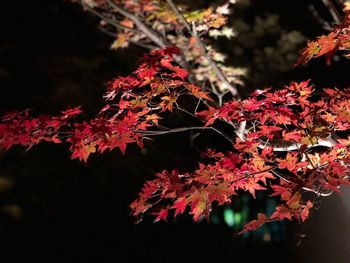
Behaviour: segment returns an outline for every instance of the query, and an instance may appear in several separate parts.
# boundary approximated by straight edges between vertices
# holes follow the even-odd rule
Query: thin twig
[[[307,149],[313,148],[314,147],[321,146],[330,148],[335,146],[337,143],[333,138],[329,137],[325,139],[320,138],[319,140],[318,138],[318,143],[310,145],[307,145]],[[294,143],[296,144],[291,144],[293,145],[282,147],[284,146],[278,147],[276,147],[272,144],[267,146],[271,147],[275,147],[273,149],[274,152],[286,152],[298,150],[302,145],[298,143]],[[262,144],[261,144],[257,147],[263,150],[265,146]]]
[[[177,106],[175,109],[179,110],[189,115],[198,120],[198,117],[194,114],[190,112],[185,109],[181,108],[182,107]]]
[[[204,56],[208,61],[211,67],[215,72],[220,81],[224,83],[227,89],[231,92],[232,96],[238,96],[238,92],[236,87],[235,87],[231,84],[229,82],[223,74],[222,72],[216,63],[211,57],[208,53],[206,47],[198,36],[195,27],[195,25],[193,25],[193,33],[197,44],[201,50]]]
[[[212,130],[224,137],[224,138],[232,144],[232,139],[231,139],[220,131],[213,127],[180,127],[182,128],[177,128],[165,131],[149,131],[151,130],[145,131],[139,131],[137,132],[144,134],[142,135],[151,136],[163,135],[167,134],[176,133],[194,130]]]

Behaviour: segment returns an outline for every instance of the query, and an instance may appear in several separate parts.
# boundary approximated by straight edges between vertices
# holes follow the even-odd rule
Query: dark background
[[[135,147],[129,147],[125,156],[116,151],[91,158],[87,164],[71,160],[66,146],[43,144],[26,152],[19,147],[0,154],[0,262],[13,262],[34,261],[41,262],[233,262],[254,262],[265,259],[269,262],[349,262],[350,256],[347,247],[350,243],[349,215],[340,197],[336,196],[324,201],[320,210],[316,211],[306,225],[280,224],[278,238],[265,243],[258,234],[237,238],[235,230],[224,223],[221,208],[214,213],[220,221],[195,223],[187,216],[165,223],[153,224],[151,216],[140,224],[135,225],[128,206],[136,196],[145,181],[152,178],[152,174],[163,169],[178,168],[184,170],[193,169],[198,157],[198,147],[190,147],[188,134],[161,137],[146,145],[146,151],[141,151]],[[51,0],[30,0],[24,1],[7,1],[1,4],[0,29],[0,114],[9,110],[31,108],[34,114],[43,113],[54,114],[65,107],[82,105],[86,117],[92,116],[101,104],[106,82],[115,76],[128,73],[135,68],[140,57],[146,51],[132,46],[124,50],[110,51],[112,40],[97,29],[98,21],[79,7],[67,1]],[[341,59],[328,68],[320,58],[304,68],[292,69],[294,57],[288,56],[304,45],[307,38],[312,38],[325,32],[309,11],[308,4],[313,3],[326,20],[331,18],[318,1],[252,1],[237,11],[231,22],[241,34],[238,39],[217,41],[218,48],[229,54],[229,62],[250,69],[245,81],[249,90],[270,85],[282,85],[291,80],[303,80],[310,77],[320,87],[336,85],[342,87],[350,83],[348,71],[349,63]],[[282,36],[292,31],[300,32],[301,40],[286,49],[278,43]],[[267,25],[260,36],[255,36],[258,16],[264,19],[277,14],[277,23]],[[248,202],[251,219],[266,203],[262,200]],[[215,144],[219,139],[208,133],[201,141]],[[278,56],[263,52],[265,47],[272,47]],[[299,246],[300,232],[306,235]]]

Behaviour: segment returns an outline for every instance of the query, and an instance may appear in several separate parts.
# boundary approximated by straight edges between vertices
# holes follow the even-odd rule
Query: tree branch
[[[314,17],[317,21],[319,23],[323,26],[323,28],[329,31],[332,29],[332,28],[329,23],[330,22],[328,22],[323,18],[321,16],[314,6],[313,5],[309,5],[309,9]]]
[[[335,146],[337,143],[333,138],[329,137],[325,139],[319,139],[317,144],[309,145],[308,144],[307,149],[309,149],[317,146],[321,146],[330,148]],[[281,147],[276,147],[273,145],[268,145],[274,147],[273,150],[273,151],[278,152],[286,152],[298,150],[303,145],[296,143],[289,146]],[[266,145],[261,144],[257,147],[264,150],[265,146]]]
[[[336,6],[334,4],[331,0],[322,0],[323,4],[328,8],[330,13],[336,24],[340,24],[342,21],[342,20],[341,16],[337,10]]]
[[[174,12],[179,20],[180,20],[189,32],[192,33],[191,26],[183,15],[177,7],[172,0],[166,0],[168,4]]]
[[[155,31],[144,23],[136,16],[120,7],[112,0],[107,0],[108,3],[115,11],[129,19],[133,21],[140,31],[141,31],[150,39],[161,48],[164,48],[169,45],[166,40],[165,40]]]
[[[122,25],[107,17],[102,14],[93,8],[86,4],[82,1],[80,1],[81,5],[88,10],[88,11],[92,13],[104,21],[111,25],[120,30],[125,30],[136,33],[143,33],[135,29],[128,27]]]
[[[235,87],[231,84],[229,82],[223,74],[222,72],[215,62],[208,53],[206,48],[197,33],[194,24],[191,29],[191,27],[187,20],[185,18],[177,7],[172,0],[166,0],[169,5],[179,20],[183,23],[186,28],[191,34],[195,39],[198,46],[201,50],[204,56],[208,61],[211,67],[215,72],[220,81],[223,82],[226,87],[231,93],[234,96],[238,96],[238,92],[236,87]]]

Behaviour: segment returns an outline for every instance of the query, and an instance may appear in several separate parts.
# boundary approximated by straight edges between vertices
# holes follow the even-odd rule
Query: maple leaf
[[[304,136],[300,141],[302,144],[307,145],[313,145],[317,144],[318,140],[318,137],[316,136]]]
[[[81,161],[87,162],[87,160],[91,153],[95,153],[96,152],[96,148],[94,144],[92,143],[88,144],[83,144],[77,147],[75,147],[73,148],[73,152],[71,156],[71,159],[79,158],[80,162]]]
[[[247,111],[254,111],[260,108],[261,104],[260,106],[261,103],[257,101],[257,100],[253,98],[250,98],[246,100],[242,103],[242,108]],[[263,92],[261,93],[256,91],[257,94],[255,95],[258,96],[260,94],[264,93]],[[252,95],[253,97],[255,96],[253,95]]]
[[[254,156],[253,160],[252,161],[252,166],[254,167],[256,172],[260,172],[264,170],[266,168],[265,164],[265,160],[257,156]]]
[[[190,83],[184,86],[189,90],[191,94],[195,96],[196,98],[201,99],[209,100],[210,101],[214,101],[208,96],[208,92],[205,92],[203,91],[198,87],[193,84]]]
[[[309,217],[309,212],[312,207],[313,207],[313,205],[311,201],[308,201],[301,213],[301,218],[303,222]]]
[[[287,219],[292,220],[293,215],[293,211],[292,210],[288,208],[283,205],[281,205],[276,207],[276,211],[271,215],[271,219],[280,220]]]
[[[200,111],[202,112],[198,112],[195,114],[201,118],[204,118],[205,122],[206,120],[205,126],[208,126],[214,123],[215,119],[216,119],[215,116],[217,112],[217,111],[214,107],[208,106],[208,110]]]
[[[296,192],[287,200],[286,204],[287,204],[289,208],[294,209],[299,209],[301,205],[301,199],[302,197],[300,192]]]
[[[259,213],[258,216],[259,217],[255,220],[253,220],[248,223],[244,226],[242,231],[239,232],[240,235],[250,231],[254,231],[255,230],[267,222],[267,218],[265,214]]]
[[[283,129],[280,127],[275,126],[271,126],[261,125],[263,126],[259,126],[260,131],[257,133],[260,135],[265,136],[269,139],[271,140],[276,134],[277,133]]]
[[[319,37],[317,41],[319,45],[321,48],[319,52],[316,57],[318,57],[327,54],[326,59],[327,59],[327,63],[329,66],[330,62],[330,58],[331,59],[333,55],[332,55],[335,51],[337,47],[336,33],[332,32],[328,35]]]
[[[157,213],[154,214],[157,215],[156,220],[155,218],[154,222],[157,222],[161,220],[167,221],[168,213],[168,209],[166,208],[164,209],[162,209]]]
[[[260,173],[259,173],[255,175],[254,176],[255,181],[257,182],[261,181],[265,186],[267,184],[266,180],[269,179],[275,179],[275,176],[273,175],[269,172],[262,172]]]
[[[211,204],[214,201],[216,201],[221,205],[225,203],[229,203],[230,201],[230,199],[229,199],[234,193],[227,183],[221,183],[221,184],[214,186],[209,186],[205,189],[208,193],[208,200]]]
[[[56,133],[52,138],[51,136],[51,141],[55,143],[56,144],[62,143],[62,140],[58,138],[58,136]]]
[[[133,28],[134,26],[134,22],[131,20],[127,19],[123,19],[120,23],[122,25],[126,27]]]
[[[180,49],[177,47],[168,47],[161,49],[152,51],[152,53],[156,54],[160,54],[158,55],[163,56],[173,57],[171,56],[180,54]]]
[[[273,155],[273,151],[274,147],[265,146],[262,151],[261,153],[261,157],[262,156],[264,160],[269,160],[271,159]]]
[[[189,198],[189,199],[191,203],[191,212],[190,212],[193,216],[194,221],[198,221],[199,218],[207,212],[208,206],[208,196],[206,191],[202,190],[196,190]]]
[[[321,49],[317,41],[310,41],[312,42],[308,42],[307,47],[301,51],[301,53],[297,63],[297,65],[300,65],[305,64],[313,58],[317,56]]]
[[[181,79],[182,80],[184,80],[188,75],[189,74],[187,70],[183,69],[178,66],[175,66],[170,69],[174,71],[175,72],[171,75],[174,77],[177,77]]]
[[[161,82],[159,79],[155,79],[155,81],[152,81],[150,84],[153,94],[153,96],[156,96],[165,92],[166,91],[166,87],[164,83],[165,82]]]
[[[244,189],[250,192],[253,197],[256,198],[255,193],[256,190],[265,190],[267,189],[256,182],[255,178],[249,178],[247,182],[244,185]]]
[[[293,172],[296,169],[297,165],[296,165],[298,161],[298,156],[296,153],[292,153],[288,152],[286,158],[284,159],[277,158],[276,160],[278,163],[278,167],[281,169],[286,169]]]
[[[222,16],[223,15],[212,15],[210,21],[207,22],[209,23],[207,23],[209,27],[216,28],[220,28],[224,25],[226,24],[227,18]]]
[[[148,84],[154,79],[158,72],[158,68],[159,69],[156,65],[148,64],[145,63],[141,65],[136,72],[138,79],[142,80],[142,82],[141,86],[144,86]]]
[[[282,200],[286,201],[289,200],[292,195],[289,188],[284,186],[278,185],[271,185],[271,187],[274,191],[274,193],[270,195],[272,197],[280,195]]]
[[[108,143],[108,147],[111,151],[112,150],[117,147],[120,149],[123,154],[124,154],[128,143],[131,143],[135,141],[130,137],[130,135],[126,133],[120,133],[122,134],[118,134],[106,135],[106,139]]]
[[[159,185],[156,183],[152,181],[149,181],[145,183],[143,187],[142,194],[144,198],[151,198],[153,194],[159,190]]]
[[[147,121],[150,121],[155,124],[158,125],[158,120],[162,118],[156,114],[150,114],[152,115],[147,115],[146,118]]]
[[[175,213],[174,215],[175,217],[180,214],[182,214],[185,210],[187,206],[188,202],[187,198],[186,197],[182,197],[178,199],[177,199],[172,207],[173,208],[175,209]]]
[[[117,49],[121,48],[125,48],[129,46],[130,33],[118,33],[117,36],[116,40],[112,43],[111,48],[116,50]]]
[[[161,101],[160,106],[162,106],[162,111],[169,110],[171,113],[173,109],[173,104],[177,101],[177,97],[175,93],[171,93],[170,95],[161,97],[162,103]]]
[[[130,205],[130,207],[133,211],[133,215],[136,216],[140,215],[138,214],[142,214],[144,213],[152,207],[152,205],[146,202],[147,201],[143,198],[139,198],[141,199],[134,200]]]
[[[139,97],[135,98],[136,99],[130,101],[130,106],[131,104],[132,108],[143,108],[147,107],[147,105],[148,99],[146,98]]]
[[[161,65],[168,69],[172,71],[174,71],[174,73],[172,73],[173,78],[178,77],[182,80],[184,80],[188,75],[188,74],[187,70],[185,70],[179,67],[180,66],[175,66],[172,64],[173,60],[171,57],[168,57],[161,59],[160,64],[161,62]]]
[[[300,142],[301,138],[303,138],[305,133],[304,132],[299,130],[291,131],[290,132],[285,130],[282,132],[284,141],[287,141]]]

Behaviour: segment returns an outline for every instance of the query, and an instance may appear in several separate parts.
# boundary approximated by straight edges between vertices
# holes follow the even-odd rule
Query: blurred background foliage
[[[233,201],[232,205],[217,209],[209,222],[193,223],[189,215],[172,222],[153,224],[151,218],[135,226],[128,207],[145,181],[157,171],[176,168],[183,170],[193,169],[202,148],[223,144],[214,134],[208,133],[200,137],[194,146],[190,141],[189,134],[158,137],[143,150],[129,147],[125,156],[116,151],[91,158],[87,164],[71,161],[65,145],[41,145],[26,152],[22,149],[16,148],[8,152],[0,152],[0,261],[5,262],[18,262],[30,259],[48,262],[115,262],[126,256],[128,262],[139,260],[145,262],[171,261],[196,262],[214,260],[218,262],[248,262],[267,257],[270,262],[294,262],[299,256],[295,245],[301,236],[295,234],[304,227],[281,224],[269,225],[253,234],[241,237],[234,237],[235,231],[261,211],[270,212],[274,205],[273,200],[259,195],[256,201],[244,195]],[[86,117],[92,116],[101,105],[106,82],[118,75],[126,74],[135,68],[140,57],[147,51],[134,46],[116,51],[109,49],[113,40],[99,31],[96,19],[68,1],[52,0],[34,0],[30,1],[7,1],[2,8],[0,48],[0,111],[31,108],[34,114],[44,113],[53,114],[66,107],[82,105]],[[229,64],[247,69],[245,80],[245,95],[257,88],[283,85],[292,80],[302,80],[309,78],[322,87],[333,85],[343,86],[349,84],[348,62],[341,60],[329,67],[319,59],[304,68],[294,68],[299,49],[303,47],[307,40],[325,32],[320,23],[309,9],[311,4],[325,20],[331,20],[327,12],[318,1],[239,0],[229,22],[237,34],[231,40],[220,38],[215,41],[216,47],[227,55]],[[182,1],[197,7],[211,5],[217,1]]]

